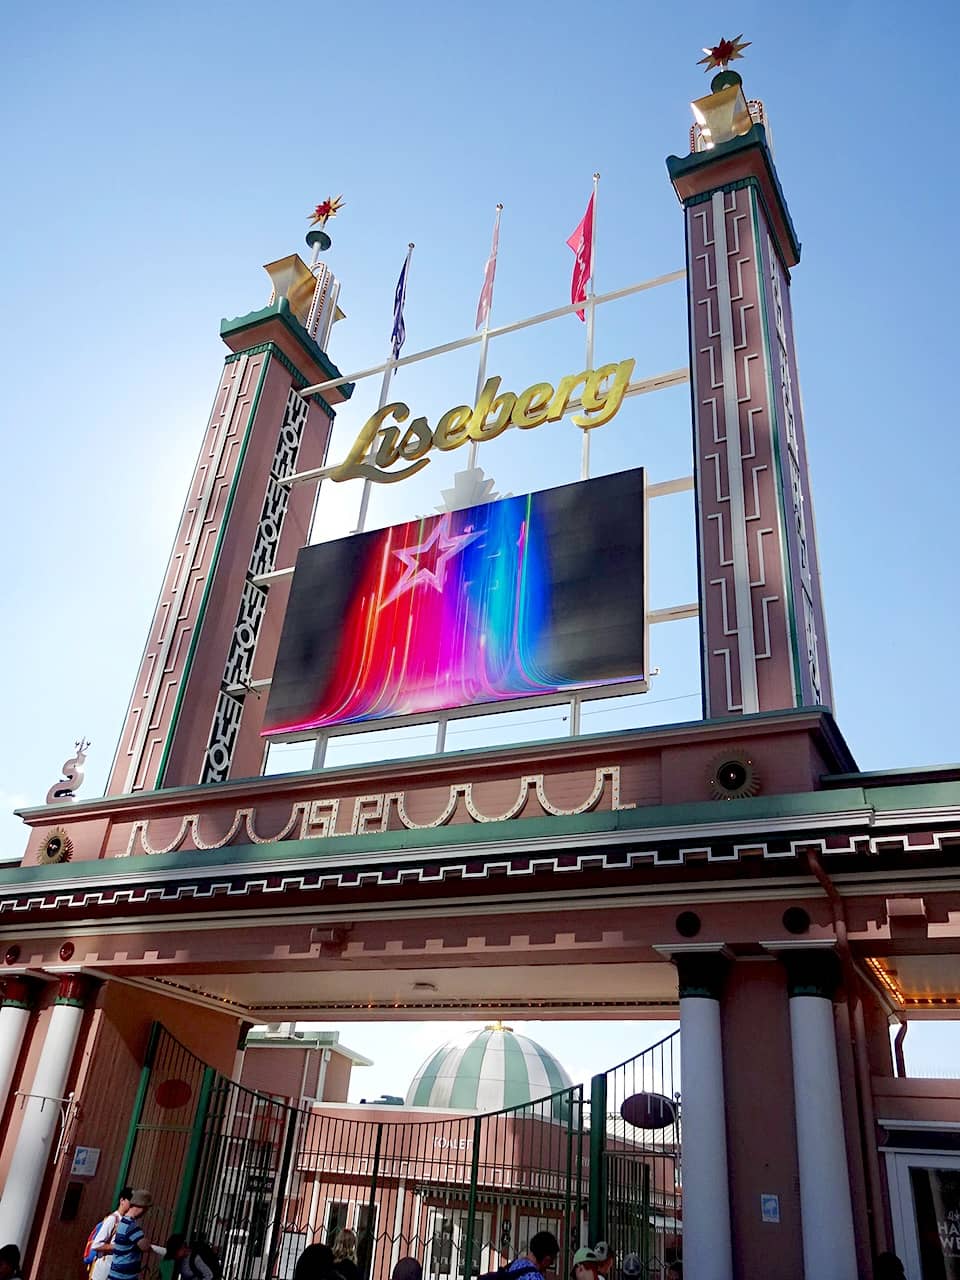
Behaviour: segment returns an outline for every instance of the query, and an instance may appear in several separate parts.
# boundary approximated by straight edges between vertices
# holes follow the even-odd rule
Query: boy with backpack
[[[118,1207],[101,1220],[90,1233],[83,1250],[83,1263],[87,1267],[90,1280],[108,1280],[111,1263],[111,1255],[113,1239],[120,1221],[130,1208],[131,1188],[125,1187],[120,1193]]]
[[[560,1252],[560,1245],[555,1235],[549,1231],[539,1231],[531,1238],[527,1251],[518,1257],[499,1273],[514,1280],[526,1275],[527,1280],[532,1280],[555,1268]]]

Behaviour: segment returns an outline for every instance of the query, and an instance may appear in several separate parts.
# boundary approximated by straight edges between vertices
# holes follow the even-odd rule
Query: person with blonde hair
[[[333,1245],[333,1264],[336,1271],[343,1280],[360,1280],[360,1271],[358,1263],[358,1243],[356,1233],[347,1227],[337,1231]]]

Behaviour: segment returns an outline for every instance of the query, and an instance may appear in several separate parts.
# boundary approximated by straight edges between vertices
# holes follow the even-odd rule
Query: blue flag
[[[405,341],[405,328],[403,316],[403,311],[405,300],[407,267],[409,263],[409,257],[405,261],[398,280],[395,294],[393,327],[391,336],[392,342],[392,358],[396,360]]]

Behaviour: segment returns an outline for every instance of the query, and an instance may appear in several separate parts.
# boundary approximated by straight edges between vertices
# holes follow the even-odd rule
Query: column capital
[[[99,984],[96,980],[85,974],[75,973],[61,975],[58,982],[57,993],[54,1001],[54,1005],[64,1005],[80,1008],[85,1008],[94,994]]]
[[[841,984],[842,977],[839,959],[832,945],[827,946],[778,948],[777,955],[787,971],[789,997],[810,996],[832,1000]]]
[[[678,970],[679,998],[696,997],[712,999],[719,1001],[732,957],[731,953],[723,944],[711,943],[695,944],[660,946],[653,948],[674,964]]]
[[[32,1010],[35,1006],[42,987],[41,982],[26,975],[10,975],[0,983],[0,1007],[8,1007]]]

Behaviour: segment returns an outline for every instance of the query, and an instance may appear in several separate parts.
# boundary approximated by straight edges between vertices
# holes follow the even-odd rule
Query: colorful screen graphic
[[[637,470],[495,502],[304,548],[298,558],[267,707],[264,734],[286,734],[336,725],[542,695],[585,686],[639,679],[646,673],[643,470]]]

